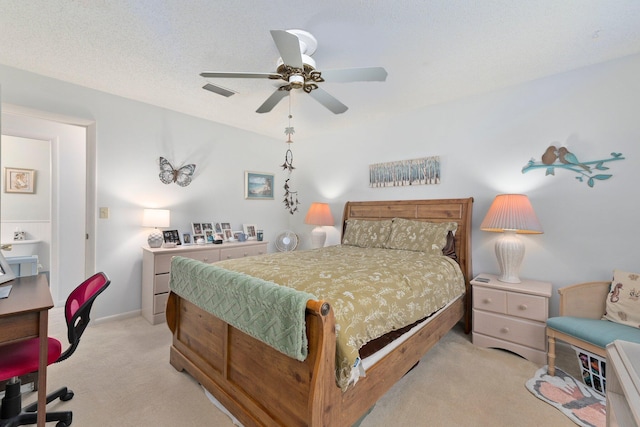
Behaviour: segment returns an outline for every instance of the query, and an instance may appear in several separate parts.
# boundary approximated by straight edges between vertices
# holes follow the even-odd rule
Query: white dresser
[[[497,281],[497,276],[489,274],[480,274],[470,282],[473,288],[473,343],[479,346],[506,349],[540,365],[544,365],[546,361],[547,342],[546,337],[546,321],[548,317],[549,298],[552,292],[552,287],[551,283],[522,279],[522,283],[515,284]]]
[[[165,308],[169,293],[170,266],[172,257],[179,256],[196,259],[207,263],[211,263],[222,260],[239,258],[267,253],[267,241],[248,241],[244,242],[225,243],[218,245],[211,244],[203,245],[192,245],[178,246],[174,248],[155,248],[143,247],[142,286],[142,316],[152,324],[157,324],[165,321]]]

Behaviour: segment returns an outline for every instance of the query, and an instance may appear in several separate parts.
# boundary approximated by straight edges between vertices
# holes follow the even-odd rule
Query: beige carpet
[[[74,412],[73,426],[129,426],[133,427],[180,426],[209,426],[232,427],[232,422],[210,403],[200,386],[188,374],[176,372],[168,363],[170,334],[165,324],[153,326],[140,317],[94,323],[86,330],[77,352],[66,361],[50,366],[48,385],[50,391],[66,384],[76,393],[72,401],[50,404],[50,408],[70,409]],[[362,427],[391,426],[575,426],[571,421],[554,408],[533,396],[523,385],[540,367],[528,361],[505,351],[474,347],[460,328],[455,328],[423,358],[420,364],[386,394],[362,423]],[[62,309],[53,309],[50,314],[50,333],[66,343]],[[558,359],[558,367],[575,376],[577,362],[571,348],[564,348]],[[24,397],[26,402],[35,401],[35,392]]]

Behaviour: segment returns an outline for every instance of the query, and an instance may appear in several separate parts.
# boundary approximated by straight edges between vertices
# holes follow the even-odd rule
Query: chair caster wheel
[[[60,421],[56,423],[56,427],[69,427],[70,423],[71,424],[70,422],[68,423],[64,421]]]
[[[71,400],[74,396],[74,392],[70,390],[67,393],[60,397],[60,400],[65,401]],[[60,427],[65,427],[63,426],[57,426]]]

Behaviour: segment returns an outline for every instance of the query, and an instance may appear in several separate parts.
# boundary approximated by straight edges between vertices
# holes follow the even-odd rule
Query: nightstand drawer
[[[499,313],[507,313],[507,293],[504,291],[486,288],[477,286],[473,286],[473,302],[474,308]]]
[[[523,294],[509,293],[507,296],[507,313],[514,316],[545,322],[548,317],[548,302],[547,298],[538,296]]]
[[[540,350],[546,350],[546,328],[545,324],[521,319],[515,319],[511,317],[475,310],[473,310],[473,318],[474,332],[476,332],[503,340],[525,345]]]

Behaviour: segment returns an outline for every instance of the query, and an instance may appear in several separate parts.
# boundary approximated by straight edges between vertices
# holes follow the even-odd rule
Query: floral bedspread
[[[343,391],[349,386],[352,368],[360,361],[358,351],[362,345],[391,331],[410,324],[431,314],[465,292],[464,277],[457,263],[447,256],[430,255],[423,252],[338,245],[312,250],[277,253],[218,262],[217,266],[246,274],[312,294],[318,299],[328,301],[332,306],[336,318],[337,350],[336,356],[338,384]]]

